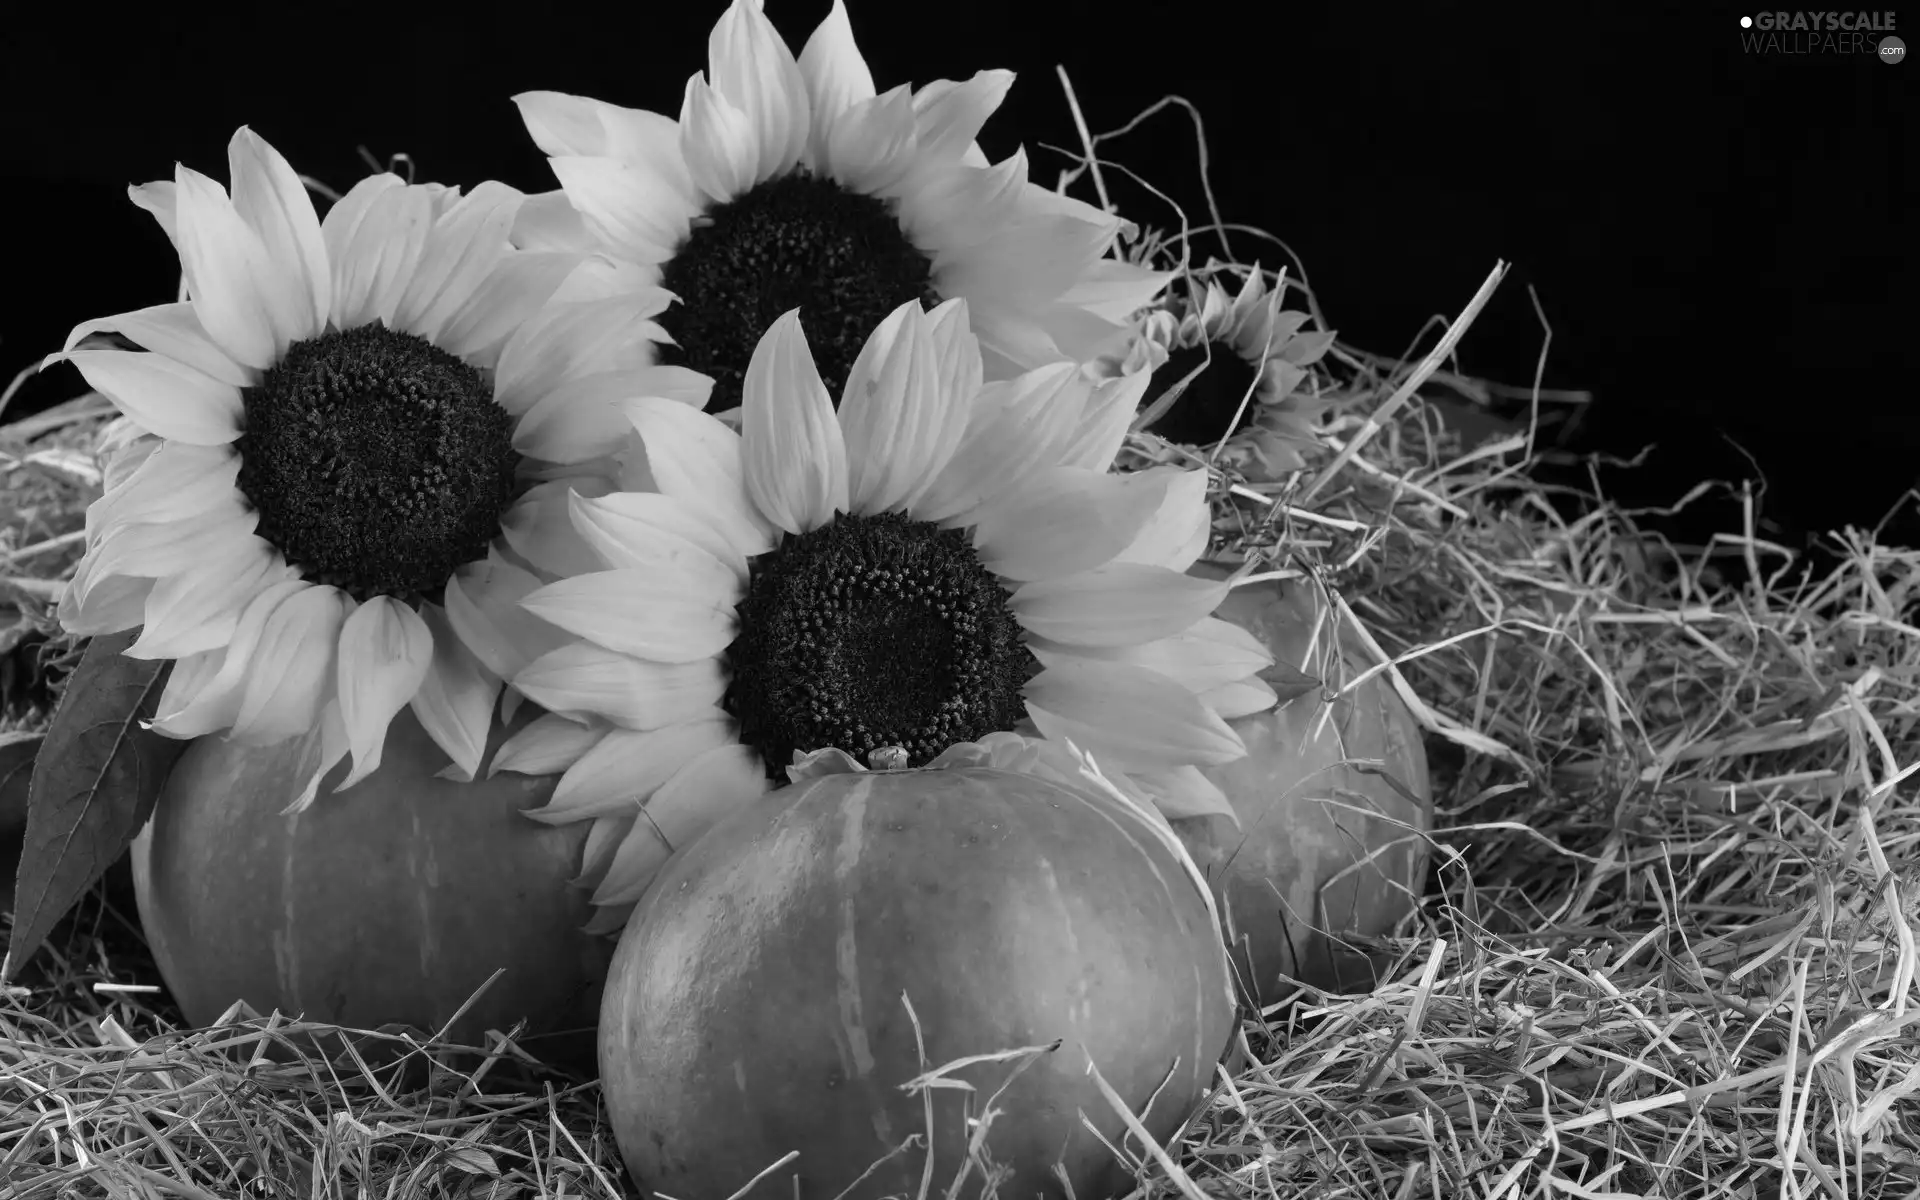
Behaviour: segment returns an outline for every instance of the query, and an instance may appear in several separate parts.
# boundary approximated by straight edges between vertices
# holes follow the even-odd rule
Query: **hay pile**
[[[1214,501],[1222,543],[1326,580],[1428,730],[1440,815],[1429,895],[1400,940],[1390,981],[1364,997],[1312,993],[1247,1019],[1211,1104],[1172,1145],[1133,1145],[1144,1195],[1199,1197],[1909,1197],[1920,1187],[1915,921],[1920,920],[1920,738],[1915,725],[1920,557],[1849,532],[1817,568],[1754,536],[1757,513],[1704,548],[1673,546],[1604,498],[1547,486],[1530,472],[1543,397],[1534,391],[1527,429],[1469,450],[1431,401],[1480,403],[1509,394],[1440,371],[1499,272],[1424,361],[1397,365],[1340,345],[1313,378],[1337,397],[1323,453],[1285,488],[1219,476]],[[631,1195],[591,1085],[537,1069],[502,1030],[476,1068],[449,1066],[449,1047],[422,1037],[398,1064],[300,1059],[290,1036],[319,1027],[237,1011],[210,1030],[180,1029],[123,896],[106,886],[79,907],[0,1006],[0,1197],[607,1197]],[[86,396],[62,411],[0,430],[5,601],[37,623],[71,560],[89,485],[78,456],[103,407]],[[1160,461],[1184,452],[1136,433],[1133,458]]]

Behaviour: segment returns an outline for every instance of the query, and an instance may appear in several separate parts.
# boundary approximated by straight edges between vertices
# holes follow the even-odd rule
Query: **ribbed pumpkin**
[[[1417,904],[1430,857],[1423,834],[1432,828],[1432,802],[1427,760],[1419,726],[1384,675],[1377,675],[1329,705],[1318,689],[1295,696],[1276,709],[1229,722],[1248,746],[1247,758],[1205,770],[1240,818],[1240,829],[1223,816],[1186,818],[1172,822],[1212,886],[1232,940],[1233,963],[1246,1000],[1256,1006],[1272,1003],[1292,990],[1280,975],[1334,991],[1365,990],[1375,985],[1382,961],[1345,941],[1348,936],[1375,937],[1386,934]],[[1325,603],[1311,587],[1288,580],[1236,588],[1214,615],[1246,628],[1271,649],[1277,663],[1338,684],[1359,674],[1370,662],[1355,653],[1349,630],[1339,639],[1341,659],[1331,653],[1340,621],[1328,611],[1315,638],[1315,620]],[[1417,802],[1378,774],[1346,764],[1348,760],[1376,760]],[[1231,570],[1202,562],[1191,573],[1224,580]]]
[[[507,774],[460,783],[434,777],[448,761],[407,708],[391,724],[379,769],[348,790],[331,792],[339,767],[304,814],[279,815],[297,791],[295,744],[248,748],[217,738],[200,738],[178,761],[132,851],[138,911],[160,972],[188,1020],[204,1026],[241,998],[262,1014],[274,1010],[355,1029],[402,1023],[436,1033],[498,967],[507,969],[452,1030],[453,1040],[479,1046],[488,1028],[506,1030],[523,1017],[530,1021],[524,1048],[548,1061],[590,1069],[593,1025],[611,942],[579,932],[591,914],[585,893],[568,885],[577,872],[586,826],[548,827],[521,815],[549,798],[557,778]],[[524,718],[511,727],[494,726],[488,757]]]
[[[1235,1019],[1225,957],[1200,887],[1167,838],[1114,798],[1018,772],[972,767],[823,776],[784,788],[727,818],[669,862],[626,925],[611,970],[601,1016],[600,1069],[608,1114],[624,1158],[641,1188],[683,1200],[724,1200],[791,1150],[800,1157],[758,1185],[770,1196],[848,1200],[917,1194],[927,1172],[939,1196],[967,1162],[963,1105],[998,1110],[984,1141],[992,1161],[1010,1170],[1000,1196],[1065,1196],[1055,1163],[1082,1200],[1126,1190],[1132,1177],[1082,1124],[1083,1118],[1117,1146],[1126,1130],[1088,1071],[1089,1060],[1157,1138],[1167,1137],[1202,1099]],[[912,1095],[901,1085],[952,1060],[1059,1041],[1018,1073],[1014,1062],[983,1062],[955,1072],[976,1091],[935,1090]],[[980,1195],[979,1168],[961,1195]]]

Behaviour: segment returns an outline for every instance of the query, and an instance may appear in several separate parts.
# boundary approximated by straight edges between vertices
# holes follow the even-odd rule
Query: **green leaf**
[[[43,740],[41,733],[14,732],[0,735],[0,912],[10,911],[27,819],[29,787],[34,759]]]
[[[124,851],[143,826],[174,763],[191,743],[141,729],[141,721],[152,718],[172,663],[129,659],[121,653],[138,637],[138,629],[91,639],[44,737],[29,789],[26,829],[15,894],[14,922],[0,982],[8,981],[43,942],[58,921]]]
[[[1277,696],[1278,706],[1284,706],[1300,696],[1321,691],[1326,685],[1321,678],[1307,674],[1285,663],[1277,662],[1258,672],[1258,676],[1273,688]]]

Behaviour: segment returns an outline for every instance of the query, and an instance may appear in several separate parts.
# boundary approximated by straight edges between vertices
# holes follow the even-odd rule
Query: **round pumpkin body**
[[[1089,1060],[1158,1139],[1169,1135],[1200,1102],[1234,1026],[1234,1005],[1217,926],[1172,845],[1112,797],[988,767],[829,775],[790,786],[729,817],[675,856],[642,899],[620,938],[603,1002],[599,1067],[609,1118],[630,1171],[643,1189],[683,1200],[724,1200],[792,1150],[800,1156],[761,1182],[767,1194],[818,1200],[917,1195],[924,1175],[941,1195],[968,1164],[966,1114],[998,1110],[983,1139],[988,1160],[1010,1171],[1001,1196],[1065,1196],[1055,1163],[1082,1200],[1120,1193],[1133,1177],[1082,1124],[1082,1115],[1116,1146],[1127,1133],[1088,1070]],[[1050,1052],[959,1067],[951,1075],[975,1089],[904,1090],[914,1078],[963,1058],[1058,1043]],[[976,1163],[960,1195],[979,1196],[982,1173]]]
[[[1375,676],[1330,704],[1316,687],[1271,710],[1229,722],[1247,745],[1248,757],[1204,771],[1226,796],[1241,825],[1220,816],[1182,818],[1172,823],[1214,889],[1244,998],[1255,1007],[1272,1003],[1294,990],[1281,976],[1330,991],[1370,990],[1385,962],[1349,940],[1385,936],[1417,905],[1429,864],[1425,834],[1433,827],[1431,784],[1419,726],[1384,674]],[[1334,659],[1337,616],[1328,611],[1315,637],[1315,614],[1326,607],[1311,587],[1289,581],[1235,589],[1214,615],[1246,628],[1271,649],[1277,664],[1340,684],[1367,666],[1344,637]],[[1198,564],[1191,573],[1222,580],[1231,572],[1211,564]],[[1379,761],[1379,771],[1348,765],[1352,759]]]
[[[298,791],[298,743],[249,748],[218,738],[201,738],[178,760],[157,801],[152,819],[133,844],[133,874],[141,919],[161,975],[189,1021],[206,1026],[239,999],[263,1014],[274,1010],[352,1029],[402,1023],[437,1034],[498,967],[506,969],[449,1032],[454,1042],[481,1047],[485,1032],[528,1020],[523,1048],[549,1062],[591,1069],[594,1024],[611,942],[579,931],[591,914],[586,894],[573,886],[587,825],[548,827],[521,815],[549,798],[557,779],[507,774],[460,783],[434,777],[448,759],[405,707],[391,723],[379,768],[350,789],[330,791],[345,769],[336,766],[311,807],[296,816],[280,815]],[[495,724],[487,759],[511,730]]]

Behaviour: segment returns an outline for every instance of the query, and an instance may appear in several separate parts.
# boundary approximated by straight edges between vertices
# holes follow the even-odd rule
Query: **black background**
[[[1348,341],[1383,354],[1405,353],[1432,317],[1456,314],[1499,258],[1514,268],[1460,351],[1467,372],[1530,384],[1543,337],[1529,288],[1554,327],[1544,384],[1596,393],[1578,448],[1624,455],[1657,443],[1645,466],[1603,475],[1608,490],[1630,504],[1669,501],[1701,477],[1763,479],[1775,537],[1799,545],[1810,531],[1879,522],[1916,483],[1916,401],[1908,145],[1919,64],[1883,65],[1869,56],[1755,56],[1741,51],[1737,9],[1718,5],[1360,6],[1241,0],[1142,4],[854,0],[852,23],[880,88],[1008,66],[1020,79],[981,139],[994,159],[1025,143],[1038,181],[1051,185],[1066,160],[1042,147],[1077,145],[1054,65],[1067,67],[1094,131],[1115,128],[1170,91],[1190,98],[1203,115],[1223,217],[1273,231],[1297,253],[1330,321]],[[5,378],[54,348],[78,320],[170,299],[178,269],[162,234],[124,196],[127,183],[170,177],[176,158],[224,181],[226,140],[249,123],[305,172],[342,190],[365,170],[356,148],[412,155],[422,178],[468,185],[491,176],[531,191],[553,186],[508,97],[519,90],[553,88],[676,115],[687,76],[705,66],[706,35],[722,3],[676,5],[182,6],[9,15],[0,31],[0,158],[8,242],[0,314],[0,369]],[[1192,122],[1173,108],[1103,150],[1151,179],[1197,218],[1203,211]],[[29,383],[6,414],[13,418],[76,394],[79,376],[65,366]],[[825,0],[769,0],[770,15],[797,51],[828,6]],[[1120,193],[1129,217],[1177,227],[1171,211],[1137,191]],[[1701,507],[1681,534],[1736,528],[1736,509]],[[1920,544],[1909,504],[1886,529],[1889,540]]]

